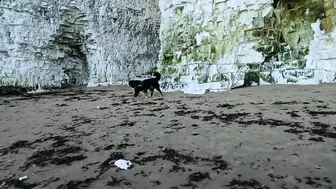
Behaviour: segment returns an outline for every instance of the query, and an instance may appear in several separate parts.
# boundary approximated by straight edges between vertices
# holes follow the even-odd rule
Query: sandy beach
[[[197,95],[178,93],[165,93],[162,99],[156,90],[153,97],[145,99],[143,94],[133,100],[133,89],[126,86],[119,86],[88,88],[76,88],[56,91],[49,94],[38,94],[22,97],[12,96],[0,97],[0,188],[49,189],[79,189],[83,188],[96,189],[118,188],[151,189],[181,189],[185,188],[216,189],[304,189],[317,188],[336,189],[336,85],[325,84],[317,86],[307,86],[285,85],[250,87],[226,92]],[[113,163],[119,159],[131,160],[133,166],[127,170],[118,169]],[[26,180],[18,181],[21,176],[27,176]]]

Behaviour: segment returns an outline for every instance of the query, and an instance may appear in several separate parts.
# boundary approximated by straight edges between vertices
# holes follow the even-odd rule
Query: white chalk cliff
[[[70,1],[40,0],[35,1],[23,0],[2,0],[0,4],[0,85],[22,86],[32,88],[39,86],[47,88],[86,84],[91,87],[102,83],[119,84],[140,75],[146,74],[156,67],[163,74],[162,86],[168,91],[180,90],[191,93],[202,93],[207,90],[214,91],[228,90],[233,87],[254,84],[309,84],[330,83],[336,81],[336,0],[153,0],[81,0]]]
[[[160,12],[157,0],[148,1],[144,0],[78,0],[74,1],[66,0],[59,1],[51,0],[15,0],[1,0],[0,5],[0,85],[9,85],[35,88],[37,86],[48,88],[83,84],[94,85],[98,83],[119,83],[133,77],[147,73],[157,65],[160,46],[159,38]]]
[[[167,90],[180,90],[192,93],[202,93],[207,90],[214,91],[227,90],[238,86],[255,84],[316,84],[336,81],[336,32],[335,28],[336,22],[336,0],[175,0],[168,1],[160,0],[160,9],[162,13],[160,33],[161,46],[159,67],[165,78],[163,84]]]

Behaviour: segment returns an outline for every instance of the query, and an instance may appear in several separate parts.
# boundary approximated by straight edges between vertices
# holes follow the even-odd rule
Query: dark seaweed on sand
[[[153,162],[159,159],[169,161],[177,165],[170,170],[171,172],[175,172],[179,170],[183,170],[183,168],[181,167],[175,167],[181,164],[196,164],[201,161],[204,162],[208,162],[212,164],[212,170],[224,170],[228,169],[229,164],[219,156],[213,158],[209,158],[195,157],[191,155],[191,153],[187,155],[183,154],[180,153],[173,149],[169,148],[164,148],[166,149],[163,149],[161,154],[144,157],[140,159],[139,157],[135,157],[132,161],[133,162],[142,165],[144,165],[149,162]]]
[[[92,178],[88,178],[84,180],[72,180],[66,183],[67,184],[62,184],[57,187],[56,189],[74,189],[87,188],[90,184],[96,180],[96,178],[90,177]]]
[[[232,189],[271,189],[263,184],[254,179],[248,180],[238,180],[234,178],[227,186],[231,188]]]
[[[22,166],[23,170],[27,170],[30,166],[35,165],[42,167],[45,166],[52,164],[59,165],[63,164],[68,165],[75,161],[80,161],[86,159],[87,157],[81,154],[71,155],[79,152],[82,151],[82,148],[78,146],[74,146],[66,145],[61,148],[54,148],[35,152],[32,156],[27,159],[27,161],[23,167]]]
[[[194,173],[193,173],[188,176],[189,181],[198,182],[203,181],[201,180],[207,179],[212,180],[208,172],[204,173],[198,172]]]
[[[107,184],[107,186],[116,187],[121,185],[125,185],[127,186],[132,185],[132,183],[128,181],[124,178],[119,178],[121,179],[111,176],[111,180],[107,182],[106,186]]]
[[[16,178],[9,178],[1,180],[0,179],[0,183],[1,187],[12,187],[26,189],[32,189],[39,185],[40,184],[34,183],[29,183],[22,181],[20,181]]]

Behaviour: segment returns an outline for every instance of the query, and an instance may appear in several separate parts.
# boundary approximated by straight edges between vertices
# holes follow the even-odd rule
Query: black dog
[[[154,74],[155,78],[146,79],[142,81],[142,84],[135,87],[134,90],[135,88],[134,98],[138,96],[141,90],[142,91],[145,93],[147,99],[147,90],[150,89],[151,93],[151,98],[155,89],[159,91],[162,97],[163,95],[160,89],[159,81],[161,78],[161,74],[157,72],[154,72]]]
[[[134,87],[138,86],[142,85],[142,81],[140,80],[130,80],[129,82],[129,86],[133,88],[136,88]]]

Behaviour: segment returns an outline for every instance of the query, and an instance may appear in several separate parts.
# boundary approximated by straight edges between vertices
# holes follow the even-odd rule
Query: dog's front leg
[[[151,97],[153,96],[154,89],[152,86],[150,90],[151,92],[150,98]]]
[[[139,87],[135,87],[134,92],[134,98],[135,98],[139,95],[140,91]]]
[[[145,96],[145,98],[148,98],[147,90],[144,90]]]
[[[158,86],[156,86],[157,91],[158,90],[162,97],[163,97],[163,94],[160,89],[160,88],[159,84]]]

